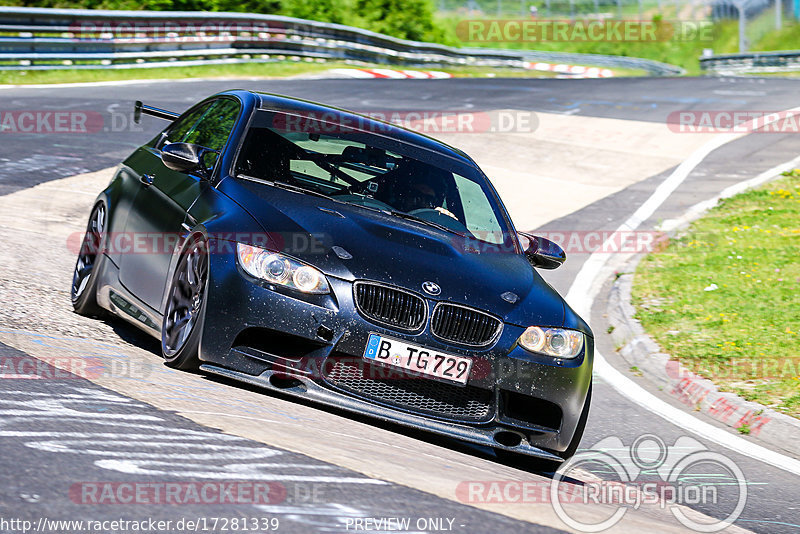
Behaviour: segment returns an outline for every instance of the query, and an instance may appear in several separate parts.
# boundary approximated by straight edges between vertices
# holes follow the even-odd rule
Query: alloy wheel
[[[98,204],[94,209],[90,218],[84,238],[81,247],[74,272],[71,293],[72,301],[75,302],[81,297],[87,286],[97,261],[98,256],[101,252],[100,248],[102,241],[102,235],[105,228],[106,218],[106,207],[102,204]]]
[[[175,273],[171,287],[166,309],[162,338],[164,354],[168,356],[174,355],[181,350],[198,322],[203,302],[208,269],[208,257],[201,241],[196,241],[183,256]]]

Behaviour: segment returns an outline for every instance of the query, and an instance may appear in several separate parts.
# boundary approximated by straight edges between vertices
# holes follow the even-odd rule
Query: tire
[[[556,471],[563,462],[548,460],[520,454],[515,452],[503,449],[495,449],[495,453],[498,459],[512,464],[519,467],[524,467],[534,471],[551,473]],[[565,461],[567,461],[574,456],[582,439],[590,409],[592,393],[592,386],[590,385],[579,420],[572,438],[566,450],[562,452],[554,452]]]
[[[71,288],[71,299],[74,311],[80,315],[89,316],[97,316],[102,315],[104,311],[97,303],[97,286],[98,276],[104,257],[103,252],[104,236],[107,220],[107,209],[104,203],[98,203],[92,210],[77,258]]]
[[[198,353],[205,318],[209,260],[205,241],[199,236],[195,236],[189,243],[181,255],[171,279],[162,325],[162,354],[168,367],[185,370],[197,370],[200,364]]]

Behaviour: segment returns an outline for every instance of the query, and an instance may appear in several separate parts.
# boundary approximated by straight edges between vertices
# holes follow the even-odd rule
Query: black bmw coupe
[[[546,239],[517,232],[495,190],[475,162],[459,150],[409,130],[343,110],[286,97],[238,90],[216,94],[180,114],[136,103],[137,120],[142,113],[170,121],[166,129],[127,158],[94,204],[75,268],[71,292],[74,311],[90,316],[110,311],[160,339],[166,365],[220,375],[355,412],[510,452],[557,462],[573,455],[580,441],[590,406],[593,347],[592,330],[541,277],[536,268],[554,269],[566,259],[563,250]]]

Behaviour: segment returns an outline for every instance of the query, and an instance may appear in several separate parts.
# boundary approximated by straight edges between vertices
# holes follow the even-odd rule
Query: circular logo
[[[711,533],[719,532],[734,523],[744,510],[748,492],[747,480],[738,465],[722,454],[710,450],[692,437],[680,436],[672,446],[667,446],[662,438],[647,433],[640,436],[627,448],[617,436],[607,437],[587,449],[583,449],[562,464],[553,476],[550,488],[550,501],[557,515],[566,525],[579,532],[587,533],[602,532],[616,525],[628,510],[653,505],[668,509],[681,525],[696,532]],[[696,514],[687,515],[687,509],[712,502],[717,513],[712,518]],[[593,516],[586,515],[585,505],[592,503],[612,505]],[[584,480],[576,485],[575,480]],[[583,514],[580,518],[572,516]]]
[[[441,293],[441,289],[439,285],[431,281],[427,281],[422,284],[423,290],[427,293],[431,295],[438,295]]]

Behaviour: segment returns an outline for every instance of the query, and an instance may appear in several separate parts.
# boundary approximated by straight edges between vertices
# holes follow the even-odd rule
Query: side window
[[[186,135],[182,141],[199,145],[215,150],[222,150],[232,130],[239,112],[239,104],[233,100],[221,99],[214,102],[202,117]]]
[[[197,108],[180,118],[169,127],[157,146],[158,149],[162,148],[165,144],[182,141],[186,135],[195,125],[212,104],[210,103]]]
[[[238,116],[240,107],[237,102],[227,99],[220,99],[195,109],[174,123],[168,131],[163,141],[159,144],[159,148],[168,143],[177,142],[193,143],[214,150],[221,151],[224,147],[231,132]],[[206,165],[210,168],[214,166],[217,158],[212,154],[207,154],[205,158]]]

